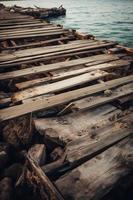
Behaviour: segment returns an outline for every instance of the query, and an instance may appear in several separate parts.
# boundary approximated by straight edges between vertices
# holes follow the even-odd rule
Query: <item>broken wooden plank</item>
[[[72,35],[70,35],[66,37],[61,37],[53,39],[51,39],[43,41],[34,42],[30,42],[27,44],[18,45],[13,47],[1,48],[2,50],[6,50],[19,49],[23,48],[36,47],[45,45],[54,43],[60,41],[58,40],[62,41],[66,41],[74,39],[74,36]]]
[[[0,62],[2,62],[6,61],[6,62],[14,60],[17,58],[17,59],[21,59],[21,58],[23,59],[25,57],[29,57],[30,59],[30,56],[38,56],[42,54],[43,56],[43,54],[54,53],[62,51],[64,52],[66,50],[70,50],[79,48],[86,47],[86,46],[92,48],[96,46],[97,48],[97,43],[93,43],[95,44],[90,47],[90,44],[85,42],[86,43],[79,43],[74,45],[72,44],[57,45],[46,47],[41,47],[28,49],[20,50],[14,53],[10,53],[6,55],[2,55],[1,59],[0,57]],[[102,41],[101,43],[103,44]]]
[[[99,136],[98,140],[96,142],[95,140],[90,142],[90,136],[84,136],[78,139],[76,143],[76,140],[71,142],[67,144],[66,150],[67,158],[66,158],[69,163],[73,165],[77,163],[81,162],[86,159],[88,159],[97,154],[99,154],[97,153],[106,149],[123,139],[127,137],[132,133],[133,133],[133,118],[131,113],[130,115],[128,115],[123,119],[119,120],[117,123],[112,124],[112,126],[105,129],[105,132],[103,129],[102,136]],[[127,123],[128,121],[128,125]]]
[[[16,62],[12,63],[11,63],[4,65],[1,66],[4,68],[10,67],[23,64],[33,63],[35,62],[46,61],[53,60],[64,58],[62,59],[67,58],[69,58],[73,56],[80,56],[85,55],[90,56],[88,55],[92,56],[92,54],[103,54],[106,49],[106,46],[104,49],[104,47],[102,48],[95,49],[89,50],[85,50],[75,51],[70,53],[68,52],[64,54],[61,54],[44,57],[42,56],[39,58],[37,58],[33,60],[28,60],[22,61],[15,63]]]
[[[108,96],[100,95],[102,96],[91,97],[85,98],[72,103],[71,108],[69,108],[73,111],[82,111],[88,109],[90,109],[94,107],[99,106],[103,104],[111,102],[117,99],[121,99],[122,97],[126,98],[126,96],[131,95],[133,92],[133,85],[129,84],[129,88],[128,86],[127,89],[123,90],[121,88],[121,91],[117,91],[117,89],[113,91],[112,90],[112,94]]]
[[[10,37],[10,39],[14,37],[20,36],[24,36],[22,35],[27,36],[25,35],[29,36],[31,34],[43,34],[41,33],[45,34],[48,33],[46,34],[51,33],[55,33],[59,31],[67,31],[67,29],[57,28],[52,29],[48,29],[40,28],[42,29],[34,30],[34,29],[27,31],[25,31],[21,33],[15,33],[11,34],[11,33],[0,34],[0,38],[4,39],[6,37]]]
[[[63,30],[65,31],[59,31],[46,33],[42,33],[34,34],[35,33],[31,34],[27,34],[18,36],[12,36],[0,37],[0,41],[3,41],[11,39],[15,39],[30,38],[34,38],[32,37],[36,38],[39,37],[54,36],[63,34],[67,34],[69,32],[67,31]]]
[[[46,109],[57,106],[58,105],[67,103],[73,100],[74,100],[87,96],[109,89],[132,82],[133,80],[133,75],[129,75],[129,76],[124,77],[98,84],[90,86],[75,90],[64,93],[47,98],[44,99],[40,101],[30,102],[26,104],[21,105],[17,105],[9,108],[3,109],[0,112],[0,121],[2,121],[16,117],[32,112],[34,112],[42,109]]]
[[[63,79],[72,77],[78,75],[93,71],[94,70],[106,70],[114,68],[115,69],[122,67],[128,66],[129,64],[129,62],[124,60],[123,61],[121,60],[117,60],[119,61],[115,61],[103,64],[99,64],[99,66],[97,63],[99,62],[94,62],[91,64],[87,64],[91,66],[90,67],[86,67],[84,68],[83,66],[83,68],[66,72],[58,73],[52,76],[45,78],[40,78],[29,81],[21,82],[22,83],[17,83],[16,86],[18,89],[22,89],[37,85],[41,84],[42,83],[53,81],[58,81]],[[101,62],[103,61],[98,61]],[[95,66],[96,63],[97,65]]]
[[[13,23],[11,26],[1,27],[0,25],[0,30],[5,30],[3,31],[8,30],[16,29],[25,28],[39,27],[43,27],[48,26],[52,27],[53,25],[49,23],[39,22],[40,23],[27,24],[29,25],[25,24],[23,24],[19,25],[21,24],[17,25],[13,25]]]
[[[131,135],[112,147],[100,154],[96,157],[86,162],[75,169],[74,169],[57,180],[55,183],[66,199],[87,200],[92,200],[92,199],[96,200],[100,199],[109,192],[112,188],[116,186],[120,179],[130,173],[132,169],[133,148],[132,147],[133,139],[132,135]]]
[[[40,73],[44,73],[60,69],[64,69],[72,67],[77,66],[84,64],[90,63],[90,65],[93,65],[106,62],[118,60],[119,58],[116,56],[109,55],[103,54],[101,55],[99,55],[87,57],[79,59],[72,60],[67,62],[64,61],[64,62],[55,63],[46,65],[38,66],[25,69],[19,70],[18,70],[11,72],[0,73],[0,80],[4,80],[16,78],[28,75],[38,74]],[[130,64],[126,62],[128,61],[125,62],[128,64]],[[123,64],[125,63],[124,61]]]
[[[45,190],[49,193],[48,194],[49,199],[54,200],[64,200],[63,196],[61,194],[57,189],[48,178],[39,166],[36,164],[35,163],[32,159],[31,157],[27,156],[27,159],[28,163],[35,174],[36,177],[37,175],[38,179],[38,184],[40,181],[42,187],[43,186],[44,188],[44,192]],[[45,196],[41,197],[44,198],[44,197]]]
[[[53,27],[45,27],[35,28],[35,27],[31,29],[26,29],[16,30],[16,29],[12,31],[7,30],[9,31],[5,31],[5,30],[0,32],[0,36],[2,37],[3,36],[13,35],[11,34],[16,35],[17,34],[30,33],[28,32],[32,33],[30,32],[34,33],[33,32],[43,31],[58,30],[63,30],[63,29],[57,26],[58,27],[53,26],[55,27],[51,26]]]
[[[67,79],[53,83],[44,85],[38,86],[32,88],[26,89],[24,90],[13,94],[12,99],[13,101],[18,102],[16,101],[21,101],[25,99],[27,99],[31,97],[39,96],[43,94],[54,93],[52,92],[57,92],[70,88],[86,83],[97,79],[105,76],[110,75],[106,72],[102,71],[95,71],[92,73],[86,73],[82,75],[77,76],[72,78]]]

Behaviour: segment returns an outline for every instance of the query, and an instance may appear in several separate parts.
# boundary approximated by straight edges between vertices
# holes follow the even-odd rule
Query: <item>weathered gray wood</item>
[[[72,67],[77,66],[88,63],[93,66],[93,65],[106,62],[117,60],[120,59],[116,56],[109,55],[103,54],[102,55],[92,56],[84,58],[74,60],[66,62],[55,63],[46,65],[38,66],[25,69],[13,71],[13,72],[0,73],[0,80],[4,80],[16,78],[28,75],[43,73],[44,73],[60,69],[68,69]],[[124,63],[128,64],[127,60],[126,62],[123,62],[124,65]],[[98,69],[97,67],[96,69]],[[90,67],[91,69],[91,66]],[[94,68],[93,69],[94,71]]]
[[[38,184],[40,181],[40,183],[48,193],[48,195],[46,195],[50,198],[48,199],[55,200],[64,200],[64,199],[61,194],[52,183],[41,169],[38,165],[35,164],[31,157],[27,156],[27,159],[30,166],[33,171],[38,178]],[[44,198],[43,196],[42,198]]]
[[[100,199],[105,195],[114,187],[119,183],[120,178],[124,177],[125,176],[129,173],[130,173],[132,169],[133,153],[133,138],[132,136],[123,140],[117,144],[90,160],[86,162],[70,172],[58,179],[55,183],[56,185],[60,190],[66,199],[87,200],[96,200]]]
[[[85,74],[74,77],[60,81],[54,83],[38,86],[32,88],[26,89],[22,91],[15,93],[12,96],[12,100],[16,102],[19,101],[32,97],[39,96],[43,94],[54,93],[52,92],[57,92],[83,84],[97,79],[109,75],[109,73],[102,71],[98,70],[100,71],[94,71],[92,75],[92,73],[85,73]]]
[[[57,95],[47,98],[44,99],[39,101],[31,102],[21,105],[19,105],[4,109],[1,110],[0,115],[0,120],[2,121],[16,117],[23,115],[27,113],[34,112],[38,110],[51,108],[56,106],[59,105],[67,103],[73,100],[74,100],[87,96],[94,94],[98,92],[113,88],[115,88],[115,87],[129,83],[133,81],[133,75],[129,75],[131,76],[128,76],[105,82],[106,83],[102,83],[94,85],[79,89],[71,91]]]
[[[20,22],[13,22],[15,23],[10,22],[8,23],[2,23],[1,22],[0,27],[5,27],[9,26],[20,25]],[[39,23],[41,21],[39,20],[33,20],[29,21],[25,21],[21,22],[21,25],[26,25]]]
[[[69,58],[73,56],[80,56],[85,55],[90,56],[88,55],[92,56],[92,54],[103,54],[103,53],[106,49],[106,47],[101,47],[101,48],[89,50],[81,50],[70,53],[68,52],[64,54],[60,54],[51,56],[43,57],[44,56],[34,59],[35,60],[30,60],[20,61],[16,63],[15,62],[13,63],[6,64],[2,65],[3,69],[5,66],[6,68],[9,67],[16,66],[18,65],[31,63],[45,61],[53,60],[64,58],[62,59],[67,58]]]
[[[62,51],[75,49],[78,48],[86,47],[86,46],[92,48],[96,46],[97,46],[97,42],[93,45],[90,47],[90,44],[86,42],[85,43],[83,42],[84,43],[80,43],[73,45],[75,44],[68,44],[58,45],[46,47],[41,47],[28,49],[20,50],[14,53],[11,53],[6,55],[2,55],[1,59],[0,57],[0,62],[15,60],[16,58],[19,59],[23,59],[25,57],[29,57],[30,59],[30,56],[38,56],[42,54],[43,56],[43,54],[54,53]],[[100,42],[103,44],[106,44],[104,43]]]
[[[32,42],[27,43],[29,44],[24,44],[10,47],[4,48],[0,48],[3,50],[11,50],[24,48],[31,47],[36,47],[44,45],[51,44],[55,42],[61,41],[65,41],[74,39],[74,36],[70,35],[67,37],[60,37],[53,39],[43,41],[35,42],[30,43]]]
[[[114,90],[111,95],[106,97],[107,96],[101,95],[100,97],[100,95],[95,97],[85,98],[72,103],[71,107],[70,109],[74,111],[82,111],[88,109],[90,109],[94,107],[99,106],[103,104],[111,102],[117,99],[122,99],[120,98],[125,97],[132,94],[133,92],[133,85],[129,84],[127,88],[126,89],[122,89],[121,91]]]
[[[36,129],[38,130],[40,134],[45,135],[45,138],[49,138],[57,143],[61,143],[66,144],[71,141],[75,141],[83,136],[88,136],[91,143],[92,141],[93,143],[93,136],[97,138],[96,131],[97,130],[103,129],[107,126],[112,125],[113,122],[115,122],[124,115],[121,110],[117,109],[114,107],[107,105],[106,105],[92,109],[89,111],[80,112],[71,114],[68,114],[64,116],[49,118],[42,119],[38,119],[34,120]]]
[[[18,33],[14,33],[10,34],[12,33],[0,34],[0,38],[10,37],[10,39],[16,36],[16,37],[19,36],[24,36],[22,35],[26,36],[27,34],[27,36],[31,34],[40,34],[45,33],[43,34],[50,33],[54,33],[55,31],[55,33],[59,31],[66,31],[67,29],[58,28],[50,29],[46,29],[46,30],[43,28],[39,28],[41,29],[35,30],[34,29],[27,31],[25,31],[21,33],[22,32]]]
[[[32,146],[28,151],[28,155],[40,166],[44,165],[46,161],[46,148],[44,144],[36,144]]]
[[[97,70],[106,70],[114,68],[115,69],[122,67],[128,66],[129,64],[129,62],[124,60],[122,61],[123,60],[119,60],[115,62],[104,63],[106,64],[99,64],[98,66],[97,62],[98,63],[102,61],[95,62],[91,64],[90,63],[90,67],[85,67],[84,69],[84,67],[80,69],[77,69],[66,72],[62,73],[64,72],[57,73],[54,75],[50,77],[44,78],[40,78],[29,81],[27,81],[20,83],[16,84],[16,87],[20,89],[22,89],[37,85],[38,85],[42,83],[53,81],[58,81],[63,79],[72,77],[78,75],[86,73],[92,71],[96,69]],[[95,66],[96,63],[97,65]]]
[[[38,23],[29,24],[27,25],[28,24],[14,25],[13,24],[10,26],[3,26],[5,27],[0,26],[0,30],[5,30],[3,31],[8,30],[10,29],[10,30],[14,29],[27,28],[32,27],[30,28],[35,27],[40,27],[51,26],[49,27],[53,26],[53,25],[49,23],[40,22]]]
[[[34,29],[32,26],[32,29],[23,29],[17,30],[15,29],[11,31],[12,30],[9,30],[5,31],[5,30],[0,32],[0,36],[6,36],[10,34],[10,35],[14,34],[13,35],[25,33],[30,33],[28,32],[32,33],[30,32],[34,33],[32,32],[38,32],[42,30],[44,31],[53,30],[64,30],[60,27],[56,26],[50,26],[52,27],[49,26],[47,27],[42,27],[38,28],[34,27]]]
[[[11,39],[18,39],[27,38],[31,38],[35,37],[35,38],[39,37],[54,36],[68,33],[68,31],[56,31],[56,32],[42,33],[34,34],[30,33],[32,34],[28,34],[17,36],[12,36],[0,37],[0,41],[3,41]]]
[[[125,118],[120,120],[115,123],[110,127],[104,128],[106,129],[101,131],[104,131],[95,136],[98,137],[97,141],[95,140],[91,142],[90,141],[90,136],[84,136],[77,140],[78,141],[73,141],[69,143],[68,144],[66,148],[67,160],[70,163],[74,165],[75,164],[80,162],[81,160],[88,159],[95,155],[99,152],[103,150],[108,148],[113,145],[117,142],[128,136],[132,133],[133,133],[133,117],[131,114],[129,116],[128,114]],[[128,122],[128,129],[126,126],[126,128],[123,126],[127,125]],[[123,127],[121,130],[122,125]]]

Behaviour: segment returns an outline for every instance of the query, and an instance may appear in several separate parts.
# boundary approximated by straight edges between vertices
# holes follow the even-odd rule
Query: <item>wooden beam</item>
[[[79,43],[74,45],[74,44],[55,45],[53,46],[45,47],[41,47],[28,49],[20,50],[14,53],[10,53],[6,55],[2,55],[0,59],[0,62],[5,62],[3,61],[8,62],[9,60],[9,62],[13,60],[15,61],[15,59],[22,59],[31,58],[31,56],[33,60],[34,56],[39,56],[39,55],[43,56],[44,54],[60,52],[64,52],[66,50],[70,50],[84,47],[85,49],[86,45],[88,48],[88,46],[92,48],[95,47],[93,48],[97,47],[97,42],[93,44],[95,45],[90,46],[90,43],[82,42],[84,43]],[[102,41],[101,44],[103,44]],[[32,55],[31,53],[32,51]]]
[[[106,103],[112,102],[113,101],[119,98],[121,99],[121,97],[125,97],[132,94],[133,92],[133,85],[132,83],[132,87],[131,89],[131,84],[129,84],[130,87],[124,90],[124,89],[121,91],[114,90],[111,95],[107,97],[103,95],[103,96],[90,97],[90,100],[89,98],[85,98],[72,103],[74,105],[71,105],[71,110],[76,111],[81,111],[102,105]]]
[[[7,26],[1,27],[0,25],[0,30],[5,30],[3,31],[7,30],[11,30],[13,29],[17,30],[15,29],[26,28],[39,27],[46,27],[44,26],[48,27],[48,26],[52,27],[53,25],[49,23],[39,22],[40,23],[27,24],[29,25],[25,24],[19,25],[14,25],[12,24],[11,26]]]
[[[57,92],[83,84],[97,79],[105,76],[110,75],[106,72],[102,71],[94,71],[92,75],[92,73],[85,73],[85,74],[74,77],[60,81],[54,83],[38,86],[32,88],[26,89],[22,91],[14,93],[12,97],[12,99],[14,102],[21,101],[25,99],[27,99],[31,97],[39,96],[43,94],[45,94]]]
[[[27,62],[27,61],[34,62],[39,58],[41,59],[39,60],[46,59],[51,56],[51,57],[53,56],[54,57],[60,55],[60,56],[63,55],[65,56],[65,54],[70,53],[83,51],[88,50],[94,50],[96,49],[109,47],[111,45],[115,45],[111,43],[109,44],[104,44],[91,46],[89,45],[82,45],[77,46],[69,47],[69,45],[66,45],[64,50],[62,47],[54,48],[56,49],[50,49],[53,47],[48,47],[50,48],[46,50],[46,47],[40,47],[45,49],[44,50],[44,51],[34,52],[34,55],[31,54],[31,51],[26,54],[24,54],[23,50],[22,50],[14,55],[13,54],[5,55],[2,54],[2,56],[0,60],[0,66],[4,67],[3,68],[11,64],[17,65],[17,64],[21,63],[23,64]],[[60,45],[58,46],[62,46],[64,45]],[[27,50],[29,51],[28,48]],[[37,51],[37,49],[35,50]]]
[[[15,39],[30,38],[34,38],[32,37],[36,38],[39,37],[54,36],[68,33],[68,31],[55,31],[57,32],[42,33],[34,34],[30,33],[32,34],[28,34],[17,36],[10,36],[0,37],[0,41],[3,41],[11,39]]]
[[[17,105],[9,108],[3,109],[0,112],[0,121],[2,121],[20,116],[28,113],[37,111],[39,110],[51,108],[56,106],[59,105],[67,103],[73,100],[80,99],[80,98],[94,94],[108,89],[115,88],[115,87],[129,83],[133,81],[133,75],[129,75],[131,76],[128,76],[105,82],[106,83],[102,83],[90,86],[75,90],[64,93],[47,98],[44,99],[40,101],[39,100],[34,102],[26,103],[28,104]]]
[[[27,158],[28,164],[35,175],[35,177],[36,175],[38,179],[37,183],[40,183],[44,190],[46,190],[48,194],[47,195],[49,199],[54,200],[64,200],[63,196],[61,194],[49,179],[38,165],[33,161],[31,157],[27,156]],[[44,196],[41,197],[44,198]],[[41,196],[41,191],[40,194]]]
[[[111,128],[110,126],[109,129],[105,131],[102,137],[103,138],[98,139],[98,140],[91,143],[89,141],[90,137],[88,136],[82,137],[76,141],[68,143],[67,147],[66,148],[67,160],[70,164],[74,165],[77,163],[81,162],[86,159],[92,158],[93,156],[106,149],[123,139],[127,137],[132,133],[133,135],[133,124],[132,126],[133,121],[133,117],[129,115],[129,116],[126,117],[126,120],[129,121],[127,120],[132,121],[128,124],[128,128],[124,128],[124,125],[122,130],[120,127],[117,131],[117,129],[114,123],[114,127],[113,124]],[[121,125],[123,124],[119,122]],[[127,118],[128,117],[128,120]]]
[[[73,60],[66,62],[67,61],[56,63],[45,65],[33,67],[28,68],[20,70],[18,70],[10,72],[0,73],[0,80],[3,80],[12,79],[28,75],[30,75],[44,73],[57,70],[60,69],[68,69],[72,67],[77,66],[88,63],[93,66],[93,65],[106,62],[118,60],[119,58],[117,56],[111,55],[102,54],[102,55],[91,56],[83,58]],[[123,61],[123,64],[130,64],[126,62],[128,61]]]
[[[43,41],[33,42],[29,42],[28,44],[24,44],[11,47],[3,48],[0,49],[5,50],[11,50],[25,48],[29,47],[27,48],[32,47],[39,47],[40,45],[40,47],[44,45],[50,44],[60,41],[58,40],[62,41],[66,41],[74,39],[74,36],[72,35],[70,35],[66,37],[60,37],[53,39],[51,39]]]
[[[58,179],[55,183],[64,196],[65,199],[88,200],[92,200],[92,199],[96,200],[101,199],[113,188],[118,184],[119,184],[119,180],[123,177],[124,177],[132,171],[132,160],[133,150],[132,146],[133,138],[132,136],[129,136],[117,144],[92,159],[88,161],[76,168],[71,171]],[[125,133],[121,130],[124,135]]]
[[[36,27],[32,27],[32,29],[22,29],[24,28],[17,30],[16,29],[10,30],[5,30],[0,32],[0,36],[6,36],[10,34],[10,35],[14,34],[13,35],[26,33],[33,32],[43,31],[54,30],[64,30],[60,27],[56,26],[49,26],[47,27],[46,25],[45,27],[41,27],[37,28]]]

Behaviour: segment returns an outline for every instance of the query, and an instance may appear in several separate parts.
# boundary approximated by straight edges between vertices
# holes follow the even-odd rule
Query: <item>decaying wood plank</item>
[[[70,53],[69,52],[64,54],[60,54],[46,57],[43,57],[43,56],[39,58],[37,58],[34,60],[28,60],[22,61],[15,63],[11,63],[4,65],[2,65],[3,68],[8,67],[16,66],[18,65],[31,63],[44,61],[48,61],[53,59],[53,60],[64,58],[62,59],[67,58],[69,58],[73,56],[77,56],[81,55],[79,56],[85,55],[90,56],[88,55],[92,56],[92,54],[103,54],[106,49],[106,47],[104,47],[102,48],[95,49],[89,50],[77,51]]]
[[[100,199],[106,194],[114,187],[115,187],[118,182],[120,178],[126,176],[132,170],[133,154],[133,136],[126,138],[117,144],[102,153],[90,160],[86,162],[70,172],[58,179],[55,183],[56,185],[60,190],[66,199],[87,200],[96,200]]]
[[[100,54],[102,55],[92,56],[84,58],[77,59],[65,62],[54,63],[52,64],[45,65],[33,67],[20,70],[18,70],[11,72],[0,73],[0,80],[4,80],[16,78],[28,75],[38,74],[40,73],[44,73],[60,69],[68,69],[75,66],[79,66],[80,65],[89,63],[91,69],[91,66],[106,62],[114,61],[120,59],[116,56],[108,55],[104,54]],[[126,62],[122,62],[128,65],[130,63]],[[93,70],[97,69],[99,68],[93,68]]]
[[[40,181],[41,186],[44,187],[44,192],[45,190],[50,200],[62,200],[64,199],[60,192],[57,189],[48,178],[38,165],[36,164],[35,163],[32,159],[31,157],[27,156],[27,159],[28,163],[37,177],[38,177],[38,185]],[[44,198],[43,196],[42,198]]]
[[[14,47],[7,47],[6,50],[9,49],[10,50],[14,49],[18,49],[30,47],[36,47],[40,46],[54,43],[60,41],[58,40],[63,41],[65,41],[74,39],[73,35],[69,35],[68,37],[61,37],[53,39],[46,40],[44,41],[34,42],[30,43],[30,42],[27,44],[18,45]],[[2,50],[4,50],[3,48]]]
[[[82,75],[77,76],[72,78],[67,79],[53,83],[44,85],[38,86],[32,88],[26,89],[24,90],[13,94],[12,99],[12,100],[16,102],[19,101],[32,97],[39,96],[39,95],[46,94],[50,93],[57,92],[70,88],[83,84],[90,81],[95,80],[102,77],[109,75],[107,72],[101,71],[95,71],[92,73],[86,73]]]
[[[0,34],[1,38],[3,36],[14,35],[29,33],[30,32],[31,33],[43,31],[47,31],[56,30],[54,31],[59,30],[64,30],[62,28],[57,26],[58,27],[45,27],[37,28],[27,29],[23,30],[25,29],[18,30],[8,31],[10,30],[6,31],[4,31],[2,32],[1,30]]]
[[[126,87],[125,89],[121,87],[121,88],[122,89],[117,91],[117,89],[112,91],[112,93],[108,96],[102,95],[90,97],[86,98],[73,102],[70,109],[73,111],[82,111],[88,109],[90,109],[94,107],[99,106],[103,104],[111,102],[117,99],[121,99],[122,97],[126,98],[126,96],[131,95],[133,92],[133,84],[131,84],[127,85],[127,89]]]
[[[88,159],[97,154],[98,152],[103,151],[103,150],[108,148],[124,138],[128,137],[132,132],[133,134],[133,116],[130,114],[115,123],[112,124],[111,127],[107,127],[105,130],[101,130],[104,132],[98,134],[98,139],[90,142],[90,136],[84,136],[76,140],[69,143],[68,144],[66,148],[67,160],[68,162],[73,164],[74,165],[75,163],[79,163],[79,161],[86,159]]]
[[[36,162],[38,162],[36,163],[40,166],[45,164],[46,158],[46,148],[44,144],[36,144],[32,146],[28,151],[28,155]]]
[[[108,125],[106,124],[112,124],[112,121],[116,121],[118,117],[120,119],[123,115],[121,111],[113,106],[108,105],[104,105],[104,106],[97,108],[94,109],[90,111],[86,111],[74,114],[67,114],[66,116],[54,117],[42,119],[38,119],[34,120],[36,129],[38,130],[41,135],[45,135],[45,138],[49,138],[57,143],[66,144],[71,141],[74,141],[81,137],[81,136],[90,135],[90,141],[93,134],[93,130],[94,132],[97,128],[102,128],[106,126]]]
[[[27,113],[34,112],[42,109],[46,109],[54,107],[58,105],[64,104],[77,99],[94,94],[108,89],[115,88],[115,87],[129,83],[133,81],[133,75],[129,75],[129,76],[124,77],[98,84],[90,86],[75,90],[64,93],[47,98],[44,99],[39,101],[31,102],[21,105],[19,105],[4,109],[1,110],[0,115],[0,120],[3,121],[9,119],[26,114]]]
[[[14,53],[10,53],[6,55],[3,55],[0,59],[1,62],[15,60],[17,58],[21,58],[33,56],[37,56],[38,55],[51,53],[63,51],[68,50],[77,49],[75,48],[80,48],[88,46],[90,46],[89,43],[85,42],[86,43],[80,43],[73,45],[74,44],[69,44],[57,45],[46,47],[42,47],[27,49],[17,51]],[[97,46],[97,43],[95,43],[92,47],[92,48],[96,46],[95,45]]]
[[[115,69],[122,67],[128,66],[130,62],[126,61],[119,60],[115,62],[111,62],[103,64],[95,65],[96,64],[95,62],[89,65],[92,65],[89,67],[84,67],[80,69],[77,69],[66,72],[58,73],[50,77],[46,78],[40,78],[29,81],[21,82],[22,83],[17,83],[16,86],[17,88],[22,89],[37,85],[43,83],[53,81],[51,82],[56,81],[58,81],[63,79],[72,77],[78,75],[82,74],[95,70],[106,70],[114,68]]]
[[[16,56],[10,55],[9,57],[5,56],[2,56],[4,57],[0,59],[1,62],[0,65],[1,66],[4,68],[4,67],[9,65],[10,64],[16,64],[16,65],[20,62],[25,62],[29,61],[32,62],[39,58],[42,59],[46,58],[50,56],[65,55],[67,53],[80,52],[78,51],[92,50],[102,48],[107,48],[107,47],[115,45],[114,43],[108,43],[106,44],[97,45],[91,46],[89,45],[81,47],[77,48],[79,47],[74,48],[76,47],[66,50],[60,51],[56,49],[52,53],[48,53],[49,50],[48,50],[44,52],[39,53],[39,55],[35,55],[33,56],[30,51],[31,56],[30,54],[30,56],[22,57],[22,53],[20,56],[20,58],[17,54]],[[8,61],[5,61],[6,60]]]
[[[49,33],[43,33],[33,34],[29,34],[17,36],[12,36],[2,37],[1,36],[0,41],[3,41],[11,39],[15,39],[28,38],[34,38],[32,37],[36,38],[39,37],[54,36],[68,33],[68,31],[57,31],[55,32],[51,33],[53,32]]]
[[[48,27],[48,26],[52,27],[53,25],[49,23],[41,22],[37,23],[34,23],[26,25],[28,24],[23,24],[19,25],[21,24],[17,25],[13,25],[13,24],[10,26],[3,26],[5,27],[1,26],[0,25],[0,30],[5,30],[3,31],[15,29],[25,28],[29,28],[32,27],[30,28],[35,27],[46,27],[44,26]]]

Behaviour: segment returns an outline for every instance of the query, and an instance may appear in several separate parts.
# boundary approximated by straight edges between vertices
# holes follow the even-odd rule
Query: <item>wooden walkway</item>
[[[43,170],[49,175],[56,172],[60,177],[54,182],[61,192],[65,199],[87,200],[96,199],[100,199],[106,195],[122,177],[132,172],[133,150],[132,142],[133,124],[132,108],[133,92],[133,79],[132,60],[133,62],[132,50],[122,47],[115,42],[102,40],[98,40],[91,35],[82,35],[73,30],[65,29],[61,26],[59,26],[26,16],[17,15],[12,13],[10,16],[0,20],[0,92],[0,121],[3,122],[31,113],[35,118],[34,122],[37,130],[47,138],[56,143],[65,146],[66,151],[66,155],[65,159],[59,161],[56,165],[44,166]],[[53,113],[52,117],[47,117],[47,113]],[[63,172],[64,176],[60,176]]]

